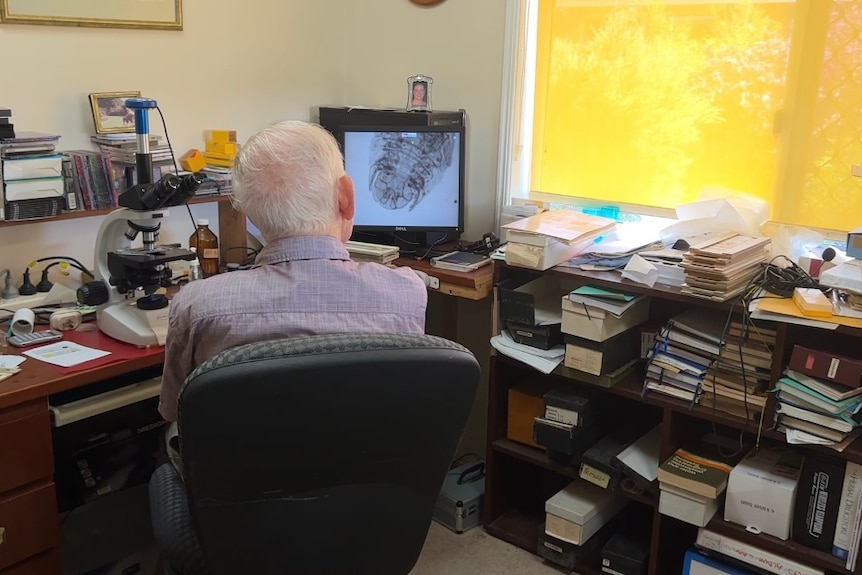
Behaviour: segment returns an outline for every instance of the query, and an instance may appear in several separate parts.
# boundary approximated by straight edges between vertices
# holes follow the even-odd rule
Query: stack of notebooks
[[[767,260],[770,240],[764,237],[749,236],[731,233],[692,246],[684,256],[681,264],[685,274],[685,283],[681,289],[683,293],[716,301],[726,301],[742,293],[750,281],[759,271],[762,263]]]
[[[775,420],[778,429],[803,441],[825,444],[840,443],[859,434],[862,417],[862,386],[854,387],[828,380],[828,377],[815,377],[816,373],[811,370],[811,362],[805,359],[811,353],[819,353],[797,345],[792,352],[790,364],[774,387],[776,395]]]
[[[507,244],[505,258],[506,264],[538,270],[545,270],[566,261],[589,247],[603,235],[615,229],[617,224],[614,220],[570,210],[561,209],[544,212],[504,225]]]
[[[399,257],[399,247],[384,245],[353,241],[347,241],[346,246],[352,260],[358,262],[372,262],[387,265]]]
[[[654,391],[689,401],[692,405],[699,402],[719,410],[749,419],[757,419],[766,402],[765,390],[768,385],[772,359],[775,331],[764,325],[745,326],[732,320],[725,331],[728,319],[725,311],[693,308],[672,318],[658,333],[654,348],[649,352],[643,394]]]

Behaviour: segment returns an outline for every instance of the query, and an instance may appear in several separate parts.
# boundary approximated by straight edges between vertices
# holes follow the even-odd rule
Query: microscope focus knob
[[[77,300],[79,304],[86,305],[100,305],[107,302],[109,298],[108,286],[103,281],[94,281],[92,282],[87,282],[77,289]]]

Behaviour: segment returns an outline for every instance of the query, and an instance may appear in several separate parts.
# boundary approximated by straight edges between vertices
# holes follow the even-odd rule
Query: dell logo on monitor
[[[398,232],[406,232],[407,230],[407,228],[403,226],[395,226],[395,231]]]

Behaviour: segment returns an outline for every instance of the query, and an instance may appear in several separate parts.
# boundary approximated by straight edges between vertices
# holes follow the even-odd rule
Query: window
[[[703,188],[719,186],[768,200],[774,221],[842,231],[862,226],[862,179],[851,174],[854,164],[862,164],[862,0],[520,0],[519,26],[510,24],[510,42],[521,56],[512,60],[521,90],[513,95],[512,124],[502,144],[510,149],[502,161],[509,164],[503,180],[511,183],[511,196],[570,196],[612,204],[632,204],[666,208],[695,199]]]

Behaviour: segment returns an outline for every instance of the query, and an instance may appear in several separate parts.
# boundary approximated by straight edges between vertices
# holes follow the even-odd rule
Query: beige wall
[[[435,8],[420,8],[405,0],[290,0],[283,2],[256,0],[184,0],[184,30],[180,32],[9,25],[0,25],[0,52],[5,55],[0,91],[0,106],[11,107],[16,129],[61,133],[61,149],[89,148],[93,127],[87,96],[90,92],[140,90],[144,96],[157,99],[164,112],[175,153],[202,146],[203,129],[236,129],[241,142],[266,125],[282,119],[312,119],[317,105],[406,106],[407,77],[419,72],[434,77],[432,103],[436,109],[466,109],[468,120],[466,239],[476,239],[493,227],[505,0],[450,0]],[[0,228],[0,268],[11,267],[18,279],[29,260],[50,255],[71,255],[89,266],[93,263],[93,244],[101,217]],[[459,302],[460,313],[472,320],[459,328],[458,339],[468,344],[487,367],[487,302]],[[174,208],[163,227],[162,242],[186,242],[193,228],[185,210]],[[481,451],[484,443],[484,385],[464,443],[465,450]],[[214,204],[192,206],[194,216],[218,220]],[[429,315],[435,316],[447,298],[432,298]],[[150,114],[152,133],[162,133],[157,114]]]
[[[405,105],[407,76],[419,72],[435,77],[433,104],[438,108],[466,108],[470,123],[468,168],[467,238],[475,238],[491,228],[495,186],[504,2],[497,0],[448,1],[436,8],[419,8],[404,0],[291,0],[286,2],[209,0],[184,0],[184,30],[180,32],[13,25],[0,25],[0,53],[7,54],[0,89],[0,105],[11,107],[16,129],[61,133],[61,149],[88,147],[93,128],[87,97],[90,92],[139,89],[144,96],[156,98],[165,115],[176,153],[202,146],[202,131],[209,128],[236,129],[241,141],[265,125],[283,119],[311,119],[317,104]],[[33,258],[51,255],[70,255],[92,265],[93,241],[101,218],[87,219],[0,228],[0,268],[22,269]],[[162,241],[185,241],[192,230],[186,210],[174,210],[164,228]],[[213,205],[193,206],[194,217],[217,218]],[[161,133],[157,114],[151,114],[152,133]]]

